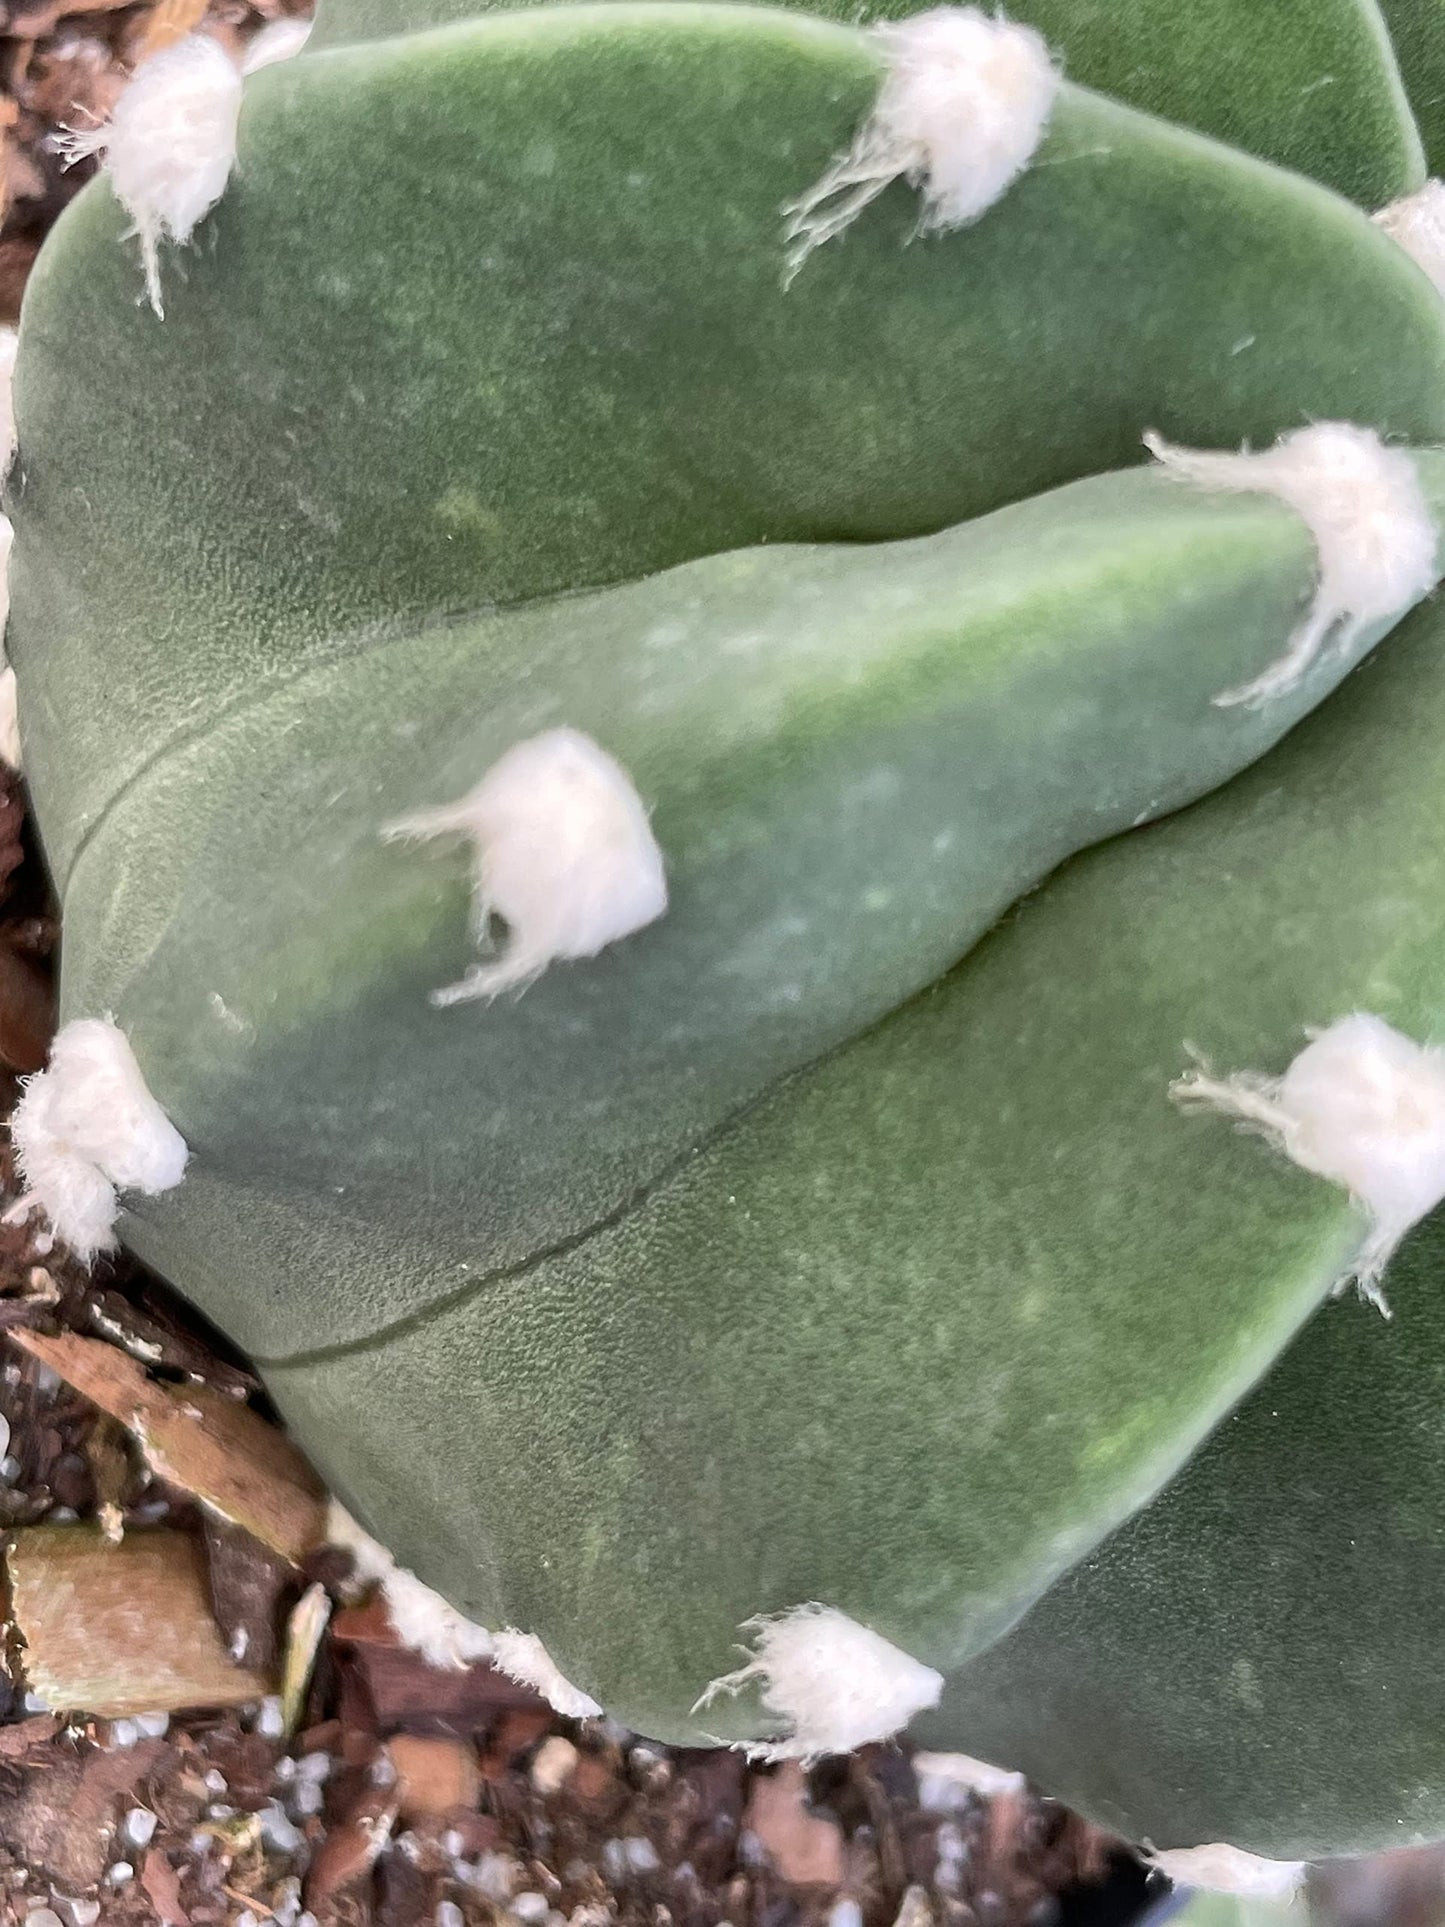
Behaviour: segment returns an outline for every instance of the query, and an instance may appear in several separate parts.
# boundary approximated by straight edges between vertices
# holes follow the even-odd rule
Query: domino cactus
[[[1008,22],[962,7],[860,27],[839,10],[616,0],[487,11],[472,0],[327,0],[305,52],[242,81],[205,42],[164,54],[88,145],[108,160],[46,246],[26,300],[17,372],[10,628],[27,769],[67,922],[59,1042],[14,1120],[32,1200],[88,1255],[121,1238],[251,1351],[282,1411],[368,1535],[343,1527],[441,1658],[486,1650],[576,1714],[602,1707],[656,1737],[811,1756],[901,1731],[997,1761],[1159,1849],[1220,1842],[1286,1862],[1445,1834],[1445,1755],[1430,1622],[1445,1555],[1439,1279],[1445,1184],[1445,618],[1430,603],[1445,507],[1445,276],[1427,170],[1433,4],[1373,2],[1024,0]]]

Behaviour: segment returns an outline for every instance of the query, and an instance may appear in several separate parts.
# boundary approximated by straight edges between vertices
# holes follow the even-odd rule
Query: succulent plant
[[[1445,1833],[1445,1747],[1432,1614],[1445,1550],[1445,1339],[1434,1306],[1445,1190],[1445,616],[1428,604],[1445,497],[1445,346],[1434,77],[1445,10],[1428,4],[1374,0],[1027,1],[1016,24],[953,8],[864,28],[808,10],[629,1],[486,11],[470,0],[326,0],[306,51],[244,82],[206,42],[162,54],[89,146],[108,160],[42,252],[21,323],[10,628],[27,770],[66,920],[61,1036],[15,1119],[26,1180],[61,1232],[92,1254],[118,1235],[255,1355],[278,1406],[364,1529],[362,1557],[429,1632],[660,1738],[811,1754],[913,1730],[1014,1769],[1160,1849],[1218,1841],[1287,1861]]]

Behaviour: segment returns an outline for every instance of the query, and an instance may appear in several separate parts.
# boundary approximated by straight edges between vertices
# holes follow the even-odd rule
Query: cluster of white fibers
[[[1389,204],[1371,218],[1422,270],[1440,293],[1445,294],[1445,183],[1432,178],[1418,191]]]
[[[1222,1842],[1192,1848],[1150,1852],[1149,1863],[1176,1885],[1274,1903],[1289,1903],[1301,1892],[1308,1871],[1305,1863],[1268,1860]]]
[[[1341,1284],[1356,1283],[1362,1295],[1389,1316],[1380,1285],[1389,1259],[1408,1231],[1445,1198],[1445,1050],[1415,1042],[1373,1014],[1356,1012],[1317,1032],[1278,1079],[1246,1071],[1221,1080],[1199,1069],[1171,1087],[1181,1104],[1219,1110],[1262,1132],[1296,1164],[1345,1188],[1370,1217],[1370,1232],[1355,1263]]]
[[[838,235],[893,181],[902,177],[923,193],[920,230],[952,230],[976,220],[1003,196],[1034,156],[1053,109],[1059,78],[1045,41],[1032,28],[996,18],[973,6],[939,6],[903,21],[881,23],[869,31],[888,63],[877,101],[849,151],[838,157],[811,190],[786,207],[789,279],[813,250]]]
[[[326,1543],[350,1554],[359,1585],[377,1587],[391,1624],[403,1646],[419,1654],[427,1663],[442,1670],[457,1670],[492,1656],[492,1635],[463,1616],[440,1595],[399,1564],[381,1544],[364,1531],[335,1498],[329,1504],[325,1534]]]
[[[746,1751],[761,1759],[812,1759],[849,1752],[902,1730],[917,1713],[938,1703],[943,1677],[867,1627],[835,1609],[815,1602],[748,1622],[746,1629],[754,1632],[754,1656],[743,1667],[712,1682],[697,1703],[695,1714],[722,1692],[734,1693],[757,1680],[763,1708],[788,1724],[785,1738],[748,1743]]]
[[[208,36],[197,32],[143,61],[117,100],[108,121],[94,128],[66,131],[62,149],[69,161],[100,154],[115,194],[131,218],[140,241],[147,296],[157,316],[163,315],[158,246],[163,238],[183,245],[224,193],[235,158],[237,127],[242,95],[242,73],[223,47]]]
[[[564,1676],[539,1637],[507,1628],[493,1637],[492,1663],[501,1671],[520,1683],[529,1686],[564,1717],[580,1719],[599,1715],[602,1710],[598,1703]]]
[[[154,1196],[181,1183],[188,1155],[186,1144],[149,1091],[124,1033],[110,1020],[78,1019],[65,1024],[53,1040],[47,1069],[27,1079],[10,1127],[19,1170],[26,1190],[16,1210],[40,1206],[55,1231],[84,1262],[113,1247],[120,1191],[135,1190]]]
[[[284,17],[268,22],[247,44],[239,66],[244,78],[266,67],[290,60],[302,51],[310,37],[313,23],[309,19]]]
[[[1321,422],[1285,435],[1269,451],[1198,452],[1170,445],[1153,433],[1144,436],[1145,444],[1172,476],[1209,490],[1271,494],[1295,511],[1307,525],[1318,549],[1318,585],[1309,611],[1280,658],[1255,681],[1217,696],[1218,705],[1261,705],[1295,688],[1334,632],[1337,652],[1347,651],[1364,625],[1399,616],[1431,590],[1437,578],[1438,533],[1413,464],[1405,452],[1387,447],[1374,431],[1348,423]]]
[[[431,994],[438,1006],[487,997],[531,981],[556,960],[588,957],[659,918],[667,907],[663,858],[652,833],[647,812],[625,770],[589,737],[571,728],[557,728],[512,746],[458,801],[401,818],[383,830],[389,840],[457,836],[473,842],[473,919],[476,941],[485,943],[494,914],[508,925],[508,945],[496,962],[473,965],[462,980]]]

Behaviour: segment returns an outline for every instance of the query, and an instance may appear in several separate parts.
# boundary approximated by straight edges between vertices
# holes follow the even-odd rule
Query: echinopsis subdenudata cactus
[[[281,1410],[373,1539],[340,1521],[409,1632],[442,1660],[488,1651],[576,1714],[601,1706],[654,1736],[808,1755],[911,1730],[1015,1770],[1163,1850],[1219,1841],[1287,1861],[1445,1832],[1445,1731],[1433,1621],[1442,1568],[1445,1162],[1445,619],[1428,605],[1445,502],[1445,220],[1427,172],[1445,8],[1419,0],[1374,0],[1023,3],[1009,22],[962,7],[862,28],[800,10],[669,2],[480,10],[469,0],[327,0],[305,52],[244,82],[204,41],[162,55],[87,146],[107,161],[43,252],[20,329],[11,625],[27,767],[66,918],[62,1031],[14,1126],[33,1201],[84,1252],[123,1238],[255,1354]]]

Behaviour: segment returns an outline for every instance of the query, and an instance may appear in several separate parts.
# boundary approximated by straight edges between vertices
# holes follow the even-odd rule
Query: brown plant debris
[[[115,1347],[68,1332],[49,1335],[22,1329],[10,1332],[10,1339],[130,1431],[154,1475],[192,1494],[208,1510],[298,1566],[324,1537],[325,1491],[304,1458],[283,1434],[246,1405],[198,1384],[178,1390],[151,1380],[137,1361]]]
[[[29,1692],[47,1708],[119,1717],[193,1707],[241,1705],[258,1699],[271,1689],[268,1678],[232,1663],[212,1615],[205,1561],[198,1542],[191,1535],[163,1530],[130,1532],[118,1546],[88,1525],[45,1525],[13,1533],[5,1554],[11,1629],[18,1646],[16,1666]]]

